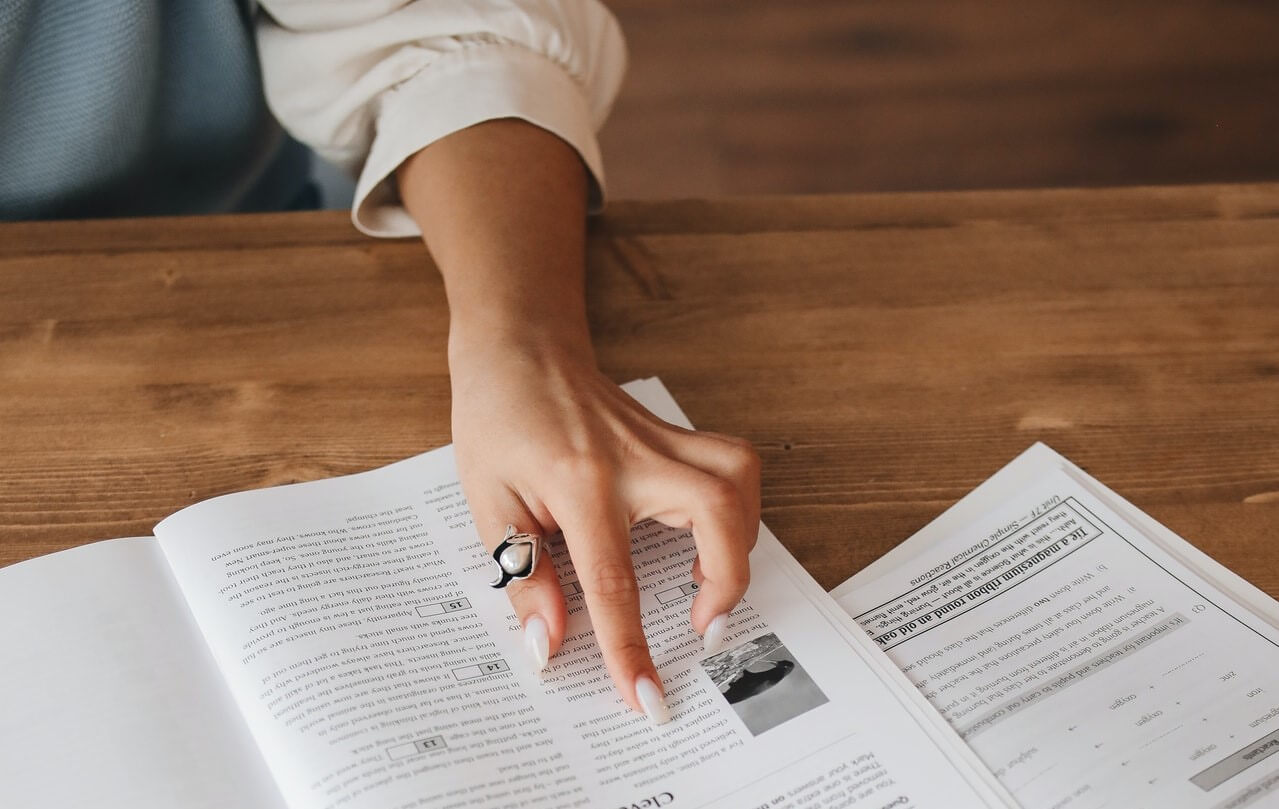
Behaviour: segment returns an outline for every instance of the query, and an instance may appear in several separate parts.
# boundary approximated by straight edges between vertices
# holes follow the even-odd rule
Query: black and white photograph
[[[752,734],[756,736],[825,703],[829,700],[775,633],[767,633],[700,662],[724,698],[739,716]]]

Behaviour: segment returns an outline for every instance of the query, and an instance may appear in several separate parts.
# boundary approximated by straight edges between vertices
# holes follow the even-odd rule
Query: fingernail
[[[703,641],[704,653],[713,655],[722,650],[724,642],[724,634],[728,624],[729,615],[725,613],[716,616],[710,621],[703,635]]]
[[[546,668],[549,660],[549,635],[547,623],[542,617],[535,615],[527,619],[523,629],[525,649],[534,666],[535,671],[540,673]]]
[[[636,679],[635,687],[637,697],[645,713],[655,725],[661,725],[670,721],[670,711],[665,699],[660,690],[653,680],[647,676],[642,676]]]

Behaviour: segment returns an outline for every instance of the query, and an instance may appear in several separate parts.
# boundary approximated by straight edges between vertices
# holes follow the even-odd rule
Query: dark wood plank
[[[1279,4],[1253,2],[1093,0],[1069,4],[1011,0],[903,0],[851,3],[846,0],[701,0],[697,1],[609,0],[627,33],[632,61],[628,81],[602,137],[615,196],[661,198],[736,193],[776,193],[1213,182],[1279,178],[1279,103]]]

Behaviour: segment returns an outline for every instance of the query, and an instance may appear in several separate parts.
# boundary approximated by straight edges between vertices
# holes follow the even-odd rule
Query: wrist
[[[473,370],[490,368],[499,362],[520,361],[546,365],[585,364],[595,367],[594,351],[585,318],[547,316],[519,318],[497,315],[470,317],[454,314],[451,319],[448,343],[450,374],[457,381],[459,377]]]

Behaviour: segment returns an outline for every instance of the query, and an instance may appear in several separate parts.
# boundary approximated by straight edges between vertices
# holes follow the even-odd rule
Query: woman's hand
[[[749,581],[748,554],[755,541],[759,514],[759,459],[743,440],[679,429],[652,416],[596,370],[587,323],[584,294],[586,173],[576,152],[557,137],[524,121],[505,119],[482,123],[436,141],[407,160],[396,173],[403,201],[417,223],[443,277],[450,304],[449,358],[453,389],[453,435],[463,484],[482,539],[492,551],[509,523],[525,533],[563,532],[608,669],[626,703],[661,723],[668,714],[640,621],[638,590],[630,558],[629,526],[645,518],[692,528],[699,555],[692,574],[703,585],[692,606],[692,625],[713,646],[724,615],[739,601]],[[563,640],[566,611],[551,565],[540,565],[532,578],[507,587],[539,666]]]
[[[625,700],[660,724],[668,715],[640,620],[639,592],[631,561],[630,525],[650,517],[673,527],[691,526],[699,553],[692,574],[701,587],[692,604],[691,623],[713,652],[731,610],[742,597],[749,581],[748,553],[755,543],[759,514],[759,460],[746,440],[674,427],[652,415],[596,370],[588,356],[560,347],[527,344],[459,346],[455,339],[451,350],[454,438],[461,477],[479,533],[490,550],[501,540],[505,526],[546,536],[562,530],[607,668]],[[563,640],[567,611],[552,564],[541,564],[530,579],[510,583],[506,590],[525,631],[526,645],[539,670]]]

